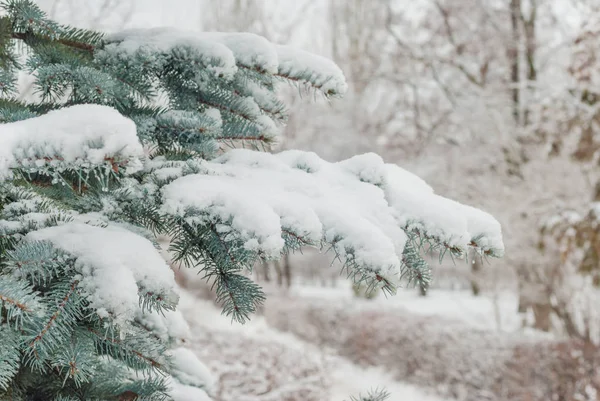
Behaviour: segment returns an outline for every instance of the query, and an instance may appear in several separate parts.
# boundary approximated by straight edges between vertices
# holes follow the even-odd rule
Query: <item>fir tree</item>
[[[324,58],[270,43],[257,35],[220,33],[193,34],[169,29],[138,30],[109,35],[61,25],[50,20],[31,0],[6,0],[1,3],[6,15],[0,19],[0,299],[0,400],[72,400],[179,399],[183,395],[202,401],[211,392],[202,363],[180,345],[187,334],[184,320],[176,310],[178,297],[172,271],[161,256],[156,235],[170,237],[169,253],[183,268],[194,268],[211,283],[226,314],[243,323],[264,299],[263,291],[248,277],[255,262],[277,258],[307,245],[331,250],[344,264],[344,271],[356,282],[391,293],[403,283],[426,287],[430,280],[429,268],[420,253],[425,249],[461,258],[471,247],[482,255],[501,256],[503,248],[499,224],[488,214],[441,197],[418,178],[370,153],[336,163],[327,163],[311,152],[290,151],[277,154],[266,153],[287,116],[276,89],[285,81],[330,97],[341,96],[347,87],[340,69]],[[17,73],[26,72],[33,76],[37,99],[31,102],[18,100]],[[382,399],[384,394],[371,394],[369,399]]]

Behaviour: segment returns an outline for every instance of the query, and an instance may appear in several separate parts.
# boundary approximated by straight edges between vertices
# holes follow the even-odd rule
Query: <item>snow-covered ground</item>
[[[341,280],[336,287],[295,286],[291,289],[291,293],[298,296],[327,299],[334,299],[341,302],[351,302],[359,304],[365,307],[380,307],[384,308],[401,307],[412,313],[427,316],[440,316],[461,321],[480,329],[508,332],[513,332],[521,330],[521,320],[517,313],[518,301],[516,294],[507,292],[495,294],[484,294],[474,297],[470,291],[462,291],[433,289],[424,297],[419,295],[418,291],[410,289],[399,289],[396,295],[387,297],[381,294],[377,298],[370,300],[364,300],[358,299],[353,295],[350,282]]]
[[[446,397],[442,398],[415,386],[397,381],[380,368],[364,368],[354,364],[343,358],[339,358],[339,363],[332,373],[333,381],[331,388],[331,401],[338,401],[347,400],[350,395],[356,395],[377,386],[385,388],[390,393],[389,401],[452,401]]]
[[[274,352],[278,352],[276,346],[282,346],[286,349],[295,351],[305,359],[322,364],[320,374],[329,376],[320,378],[320,382],[314,386],[325,386],[328,401],[339,401],[348,400],[349,396],[364,393],[375,388],[385,388],[391,395],[388,401],[452,401],[445,398],[441,398],[426,390],[404,383],[396,381],[391,375],[379,368],[365,368],[357,365],[335,354],[332,350],[321,348],[301,340],[291,334],[282,332],[269,326],[262,317],[256,316],[248,323],[243,326],[220,314],[220,310],[209,301],[198,299],[188,293],[184,293],[181,302],[181,308],[189,323],[193,333],[215,333],[219,335],[227,335],[231,342],[247,339],[270,343]],[[198,342],[192,339],[190,347],[201,356],[211,352],[207,348],[212,346],[211,342]],[[262,397],[255,395],[250,395],[240,401],[276,399],[266,393]],[[250,367],[246,367],[247,376],[259,374]],[[274,395],[281,389],[271,388],[270,392]],[[275,372],[280,375],[286,372]],[[237,381],[243,382],[244,378]]]

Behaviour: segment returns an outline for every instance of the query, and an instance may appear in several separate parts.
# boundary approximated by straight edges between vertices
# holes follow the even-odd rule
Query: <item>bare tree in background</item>
[[[205,30],[248,32],[259,34],[268,37],[269,23],[266,19],[265,1],[249,0],[225,0],[216,2],[208,2],[207,6],[208,12],[203,12],[203,16],[210,16],[202,18]]]
[[[600,124],[600,54],[597,47],[600,43],[600,7],[591,2],[580,31],[572,42],[569,67],[569,85],[546,105],[538,107],[537,132],[552,144],[551,158],[567,157],[581,164],[581,173],[589,178],[589,203],[577,208],[566,208],[547,217],[540,230],[540,248],[548,263],[537,267],[530,282],[543,290],[542,302],[538,301],[543,307],[543,322],[549,322],[540,328],[547,330],[553,329],[551,318],[558,320],[559,325],[568,336],[600,344],[600,316],[592,306],[598,303],[597,291],[600,286],[600,237],[599,224],[600,212],[598,208],[600,181],[600,174],[597,169],[600,152],[600,142],[597,135]],[[536,315],[536,327],[538,322],[539,310]]]

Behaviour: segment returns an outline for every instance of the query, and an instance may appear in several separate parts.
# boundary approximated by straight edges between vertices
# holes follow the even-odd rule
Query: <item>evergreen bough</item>
[[[31,0],[4,0],[0,22],[0,360],[0,400],[152,400],[175,399],[186,392],[201,401],[211,389],[202,364],[182,346],[186,325],[176,308],[178,297],[172,271],[161,256],[158,235],[169,238],[168,250],[175,264],[197,269],[212,284],[225,314],[243,323],[264,299],[264,292],[248,277],[254,264],[308,246],[332,250],[354,282],[393,293],[402,282],[426,287],[430,280],[429,268],[420,254],[425,250],[462,257],[473,247],[482,255],[501,256],[503,249],[499,224],[485,213],[438,196],[420,179],[370,153],[337,163],[327,163],[311,153],[295,151],[267,153],[286,117],[286,108],[275,92],[285,81],[330,97],[342,96],[347,87],[340,70],[326,59],[278,45],[252,34],[189,33],[166,29],[139,30],[110,35],[61,25],[51,20]],[[18,74],[25,72],[33,76],[36,97],[25,101],[18,99]],[[377,391],[367,399],[383,399],[386,395]]]

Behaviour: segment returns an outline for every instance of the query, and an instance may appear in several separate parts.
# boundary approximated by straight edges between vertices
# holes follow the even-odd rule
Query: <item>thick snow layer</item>
[[[55,246],[77,257],[76,267],[80,274],[80,287],[90,301],[90,305],[102,317],[110,317],[119,323],[131,321],[139,309],[139,292],[159,294],[166,299],[176,301],[174,273],[170,268],[150,241],[121,227],[109,226],[104,228],[78,223],[69,223],[59,226],[46,228],[26,234],[25,241],[49,241]]]
[[[448,245],[457,247],[463,252],[467,246],[475,245],[483,251],[488,251],[495,256],[501,256],[504,249],[501,227],[497,220],[487,213],[477,209],[434,194],[433,189],[419,177],[393,164],[385,164],[379,155],[371,153],[355,156],[338,164],[348,171],[353,173],[362,181],[371,183],[384,189],[388,202],[395,209],[397,219],[400,225],[410,230],[415,229]]]
[[[466,218],[468,231],[474,243],[483,250],[493,250],[496,256],[500,256],[503,255],[504,248],[500,224],[493,216],[488,213],[467,205],[461,205],[462,213]]]
[[[434,194],[433,189],[421,179],[413,174],[393,164],[385,164],[378,155],[371,153],[352,157],[337,164],[358,177],[361,181],[368,182],[384,189],[388,201],[395,210],[398,221],[402,227],[416,230],[446,244],[463,250],[470,245],[476,245],[484,251],[489,251],[496,256],[500,256],[504,249],[500,224],[489,214],[474,208]]]
[[[173,401],[213,401],[204,390],[200,388],[179,383],[177,380],[170,380],[169,385],[170,389],[169,394]]]
[[[163,210],[170,214],[183,215],[189,206],[205,211],[207,221],[231,221],[231,227],[243,237],[248,248],[262,251],[271,256],[278,257],[284,245],[282,234],[287,233],[302,238],[308,242],[318,243],[322,239],[335,244],[337,251],[343,255],[352,252],[357,262],[379,272],[385,277],[395,282],[400,270],[400,258],[407,237],[394,218],[394,212],[388,205],[382,190],[359,179],[335,165],[324,162],[315,155],[302,152],[283,152],[278,155],[244,150],[235,150],[206,165],[211,174],[194,174],[180,178],[163,188],[164,205]]]
[[[205,38],[201,35],[172,28],[153,28],[151,29],[136,29],[119,32],[107,36],[107,41],[111,43],[104,49],[109,52],[125,52],[133,55],[138,52],[167,53],[176,48],[189,48],[194,50],[196,56],[200,56],[205,64],[211,68],[218,74],[231,78],[237,70],[234,54],[227,46],[212,39]]]
[[[136,158],[143,155],[143,150],[137,136],[135,123],[109,107],[97,105],[78,105],[50,112],[39,117],[12,123],[0,125],[0,179],[10,177],[12,167],[40,167],[62,163],[85,166],[101,164],[107,158],[126,160],[130,158]]]
[[[215,384],[215,380],[208,369],[189,348],[180,347],[170,351],[172,366],[170,384],[170,395],[174,401],[212,401],[207,393],[212,391]]]
[[[160,312],[156,311],[143,311],[139,308],[136,314],[136,320],[142,324],[146,328],[152,331],[152,333],[163,341],[167,342],[173,339],[177,342],[181,342],[190,338],[191,335],[189,326],[180,311],[164,311]]]
[[[397,216],[401,225],[427,235],[452,247],[456,247],[464,252],[467,246],[477,246],[481,251],[489,253],[495,256],[502,256],[504,251],[501,226],[497,220],[488,213],[443,197],[435,194],[431,188],[424,181],[408,172],[388,163],[385,167],[387,175],[386,196],[392,206],[398,212]]]
[[[304,51],[296,49],[290,46],[278,45],[277,49],[279,64],[278,71],[280,75],[291,77],[303,81],[311,82],[314,86],[326,93],[344,94],[347,90],[347,84],[342,71],[334,62],[326,58]],[[304,78],[305,73],[309,76]]]
[[[361,155],[338,163],[327,163],[313,153],[294,151],[283,152],[276,155],[245,150],[233,150],[212,162],[204,163],[206,173],[189,175],[177,179],[163,188],[164,213],[183,216],[190,207],[202,211],[202,215],[192,217],[213,221],[230,222],[232,227],[246,243],[246,247],[277,257],[284,246],[283,236],[290,233],[313,243],[323,240],[335,244],[336,249],[342,256],[351,254],[359,264],[371,268],[393,282],[399,273],[403,249],[407,239],[404,229],[416,229],[440,242],[457,247],[463,252],[473,242],[500,254],[503,249],[500,225],[488,214],[436,195],[423,181],[398,167],[385,164],[379,156],[372,154]]]
[[[430,193],[434,192],[433,188],[426,183],[423,179],[394,164],[386,164],[386,168],[387,180],[390,186],[399,187],[410,187],[412,191],[419,192]]]
[[[187,348],[180,347],[170,351],[173,368],[171,372],[172,376],[179,382],[184,385],[199,387],[203,387],[210,391],[210,390],[214,384],[214,379],[207,368],[196,356],[191,350]]]
[[[233,52],[236,59],[241,65],[251,68],[256,68],[273,74],[278,72],[278,55],[274,46],[265,37],[250,33],[232,33],[210,32],[195,34],[204,39],[211,40],[226,46]]]
[[[146,54],[157,53],[167,53],[177,48],[181,49],[185,48],[192,49],[208,67],[223,77],[230,78],[237,72],[238,65],[245,67],[283,76],[298,81],[308,83],[328,94],[342,94],[346,92],[347,86],[343,72],[335,63],[323,57],[290,47],[273,44],[261,36],[248,33],[226,33],[212,32],[198,33],[182,31],[172,28],[154,28],[129,30],[112,34],[107,37],[108,44],[105,49],[108,53]]]

